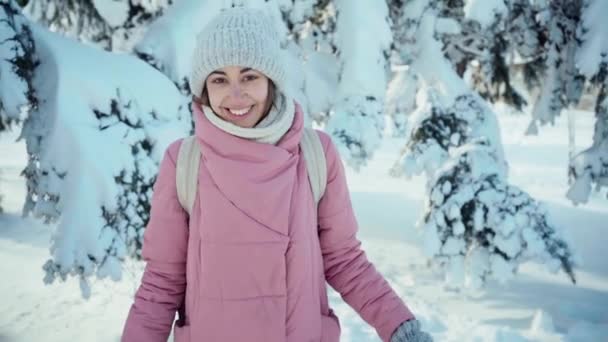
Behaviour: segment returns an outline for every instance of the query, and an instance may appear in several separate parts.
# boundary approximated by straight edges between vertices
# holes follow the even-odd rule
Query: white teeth
[[[243,115],[247,113],[252,108],[250,107],[244,109],[238,110],[229,109],[230,112],[235,115]]]

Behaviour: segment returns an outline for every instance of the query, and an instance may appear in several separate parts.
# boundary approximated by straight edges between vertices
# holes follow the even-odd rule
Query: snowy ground
[[[565,228],[572,246],[577,250],[584,264],[577,270],[578,285],[572,286],[563,274],[552,275],[536,264],[524,265],[516,279],[504,286],[491,282],[484,292],[464,293],[444,285],[441,275],[435,270],[428,268],[421,251],[421,236],[413,227],[421,212],[425,179],[416,178],[409,180],[388,178],[387,172],[403,142],[388,138],[370,166],[359,174],[349,171],[348,175],[355,207],[361,226],[360,236],[369,257],[388,279],[437,341],[486,341],[509,342],[532,341],[608,341],[608,255],[605,251],[608,245],[608,201],[596,193],[587,206],[575,207],[566,200],[567,130],[566,116],[562,116],[555,127],[541,129],[541,137],[523,137],[528,118],[521,116],[501,116],[500,120],[507,158],[510,164],[510,181],[545,202],[556,222]],[[46,226],[34,220],[20,218],[19,212],[24,198],[25,187],[19,173],[25,164],[24,144],[13,144],[16,134],[0,135],[0,193],[6,196],[2,203],[6,213],[0,219],[0,341],[119,341],[123,323],[141,274],[142,264],[129,263],[123,282],[98,281],[93,285],[91,300],[82,300],[77,281],[44,286],[41,266],[49,256],[48,249],[52,226]],[[342,321],[342,341],[377,341],[377,336],[332,292],[332,304]],[[592,134],[593,118],[590,113],[579,112],[576,116],[577,147],[586,147]]]

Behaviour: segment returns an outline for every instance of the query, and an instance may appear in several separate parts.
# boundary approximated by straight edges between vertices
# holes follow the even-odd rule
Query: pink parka
[[[375,329],[383,341],[388,341],[396,327],[414,316],[381,275],[367,259],[356,236],[358,228],[351,203],[343,166],[336,149],[327,133],[319,132],[327,161],[328,182],[325,193],[316,209],[299,144],[303,131],[303,116],[299,105],[291,128],[276,145],[260,143],[230,135],[211,124],[198,107],[193,105],[196,133],[203,155],[200,166],[198,194],[191,219],[177,200],[175,170],[181,139],[169,146],[161,163],[153,194],[150,219],[144,235],[143,257],[147,264],[124,328],[122,342],[166,342],[178,310],[185,314],[184,325],[174,327],[175,342],[255,341],[270,342],[339,341],[340,327],[339,320],[328,305],[326,281]]]

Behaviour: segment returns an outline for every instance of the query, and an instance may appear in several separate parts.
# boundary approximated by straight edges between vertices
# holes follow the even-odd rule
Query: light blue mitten
[[[407,321],[403,323],[396,329],[391,338],[390,342],[433,342],[432,337],[427,333],[420,330],[420,324],[418,320],[413,319]]]

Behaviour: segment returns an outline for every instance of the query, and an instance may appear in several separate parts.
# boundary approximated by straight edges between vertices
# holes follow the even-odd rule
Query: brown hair
[[[277,94],[276,86],[273,81],[269,79],[269,86],[267,99],[269,100],[267,104],[267,108],[265,108],[263,118],[267,115],[271,107],[275,105],[275,101]],[[193,94],[192,97],[194,103],[205,106],[209,107],[211,106],[206,86],[206,83],[203,88],[202,93],[200,97]]]

